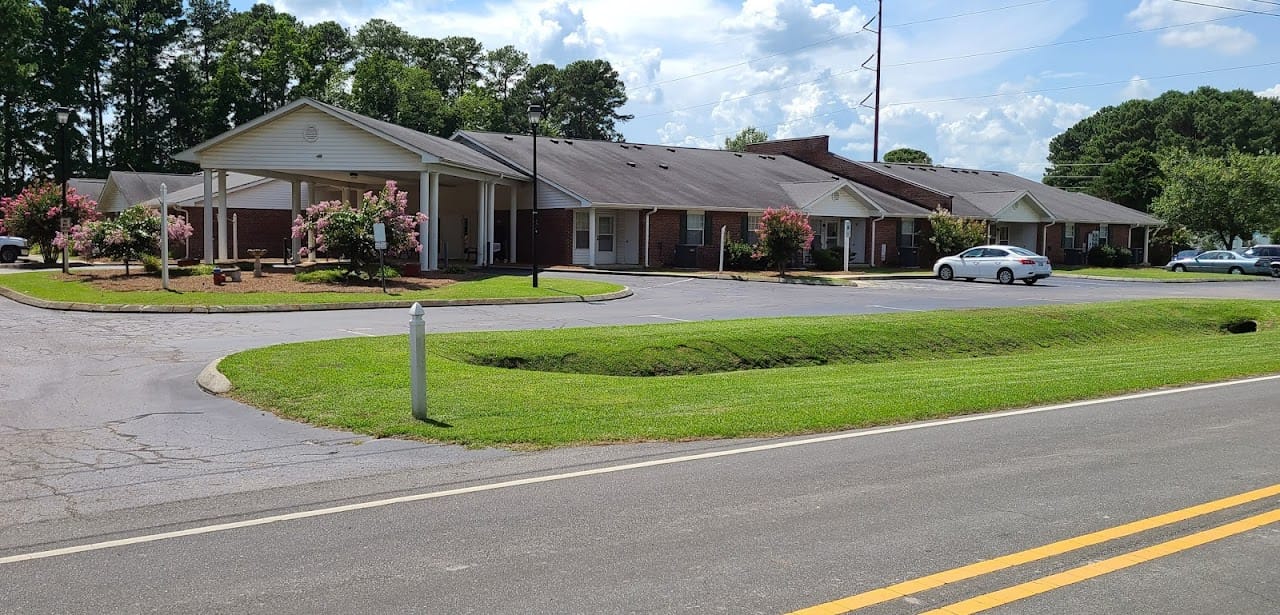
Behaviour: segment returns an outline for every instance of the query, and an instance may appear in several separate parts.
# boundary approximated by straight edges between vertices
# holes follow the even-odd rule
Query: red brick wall
[[[235,214],[239,229],[235,232],[238,239],[239,259],[249,259],[247,249],[267,249],[266,258],[275,259],[282,258],[285,247],[286,239],[290,237],[291,227],[291,212],[286,210],[228,208],[227,245],[228,255],[231,256],[233,231],[231,216]],[[200,208],[189,208],[188,213],[188,222],[193,226],[194,232],[188,243],[190,250],[190,258],[203,260],[204,243],[203,212]],[[217,251],[217,220],[215,211],[213,235],[215,256]],[[178,246],[178,254],[182,254],[182,248]]]
[[[1040,225],[1040,235],[1046,239],[1045,245],[1039,247],[1039,253],[1049,258],[1050,262],[1056,264],[1060,264],[1064,262],[1064,257],[1062,241],[1063,232],[1064,228],[1062,223],[1058,223],[1047,227],[1047,238],[1046,235],[1046,225]]]
[[[680,242],[679,236],[681,211],[671,210],[660,210],[649,216],[649,263],[651,267],[668,267],[674,265],[676,245]],[[643,243],[643,228],[641,240]]]
[[[887,218],[874,223],[875,231],[875,245],[871,247],[875,266],[898,266],[898,220],[891,218]],[[873,224],[868,224],[868,232],[867,237],[868,245],[871,245],[871,233],[870,228]],[[884,259],[881,259],[881,245],[885,246]]]
[[[539,219],[538,240],[538,262],[540,266],[572,264],[573,218],[573,209],[540,209],[538,215]],[[520,210],[517,214],[517,260],[522,263],[532,263],[532,247],[530,241],[530,227],[532,216],[531,210]]]

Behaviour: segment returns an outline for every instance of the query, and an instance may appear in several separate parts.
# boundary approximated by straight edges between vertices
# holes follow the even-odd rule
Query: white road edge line
[[[691,320],[681,319],[682,318],[669,317],[658,315],[646,315],[643,317],[649,318],[667,320],[679,322],[692,322]]]
[[[880,305],[870,305],[867,307],[876,308],[891,310],[913,312],[923,312],[927,310],[906,308],[895,307]]]
[[[1278,380],[1280,374],[1247,379],[1140,393],[994,413],[971,415],[947,419],[835,434],[641,462],[423,493],[333,507],[303,511],[219,524],[2,557],[0,565],[48,558],[250,527],[447,497],[633,470],[759,452],[950,425],[1149,398]]]

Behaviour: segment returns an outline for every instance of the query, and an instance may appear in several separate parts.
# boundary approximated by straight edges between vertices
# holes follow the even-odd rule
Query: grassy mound
[[[434,335],[428,337],[428,411],[434,422],[417,422],[410,415],[407,339],[404,335],[278,345],[226,357],[220,367],[234,385],[232,397],[289,418],[380,437],[399,436],[477,446],[536,448],[600,443],[764,436],[821,432],[1084,399],[1141,390],[1280,372],[1280,301],[1137,301],[1096,305],[822,318],[765,319],[647,326]],[[494,368],[456,359],[487,356],[489,361],[639,375],[685,370],[684,376],[648,377]],[[1255,320],[1258,331],[1239,335],[1226,334],[1224,326]],[[759,369],[769,361],[790,365],[809,360],[809,366]]]
[[[433,350],[453,360],[481,366],[551,372],[628,376],[663,376],[833,364],[864,364],[895,361],[994,356],[1029,350],[1226,334],[1228,324],[1255,320],[1261,330],[1274,328],[1280,316],[1280,306],[1267,303],[1242,304],[1207,301],[1167,300],[1132,304],[1045,306],[1031,308],[830,317],[787,318],[595,328],[588,335],[579,330],[555,330],[485,333],[481,344],[476,334],[445,335],[433,338]]]

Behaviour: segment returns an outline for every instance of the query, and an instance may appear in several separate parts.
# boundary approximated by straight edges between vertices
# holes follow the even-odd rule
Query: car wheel
[[[18,256],[18,251],[16,247],[12,246],[6,246],[0,249],[0,262],[7,263],[12,263],[16,261]]]
[[[1175,265],[1172,269],[1172,271],[1177,272],[1185,272],[1186,270],[1185,266],[1178,264],[1180,265]]]
[[[1231,267],[1228,272],[1229,274],[1234,275],[1242,275],[1244,272],[1242,268],[1238,267]]]
[[[1027,285],[1033,285],[1039,280],[1036,278],[1027,278],[1029,279],[1024,279],[1023,282]]]
[[[954,279],[954,272],[952,267],[947,265],[942,265],[939,269],[937,276],[939,279],[948,281]]]
[[[1008,269],[1001,269],[997,274],[997,280],[1002,284],[1012,284],[1014,281],[1014,275],[1012,271]]]

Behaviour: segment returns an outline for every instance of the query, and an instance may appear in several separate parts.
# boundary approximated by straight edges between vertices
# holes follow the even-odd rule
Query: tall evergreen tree
[[[171,96],[188,96],[189,92],[176,92],[168,87],[162,62],[166,50],[173,46],[184,28],[181,0],[120,0],[114,40],[115,60],[111,67],[111,81],[109,89],[116,114],[112,148],[114,166],[139,171],[163,170],[171,166],[170,152],[163,141],[155,136],[169,134],[168,101]]]
[[[25,184],[35,164],[34,156],[37,148],[26,120],[36,100],[32,86],[38,67],[34,42],[40,30],[40,12],[27,0],[0,0],[0,38],[8,42],[0,49],[0,195],[15,195]]]

